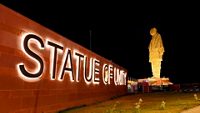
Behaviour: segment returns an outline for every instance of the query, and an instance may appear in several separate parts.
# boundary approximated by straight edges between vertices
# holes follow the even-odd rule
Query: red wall
[[[56,33],[46,28],[19,14],[0,4],[0,113],[39,113],[54,112],[66,109],[71,107],[94,103],[100,101],[108,99],[114,96],[126,94],[127,90],[126,85],[114,85],[114,78],[110,78],[110,84],[104,84],[102,75],[103,71],[101,67],[105,64],[108,64],[127,73],[127,70],[94,53],[79,45]],[[63,81],[58,81],[58,71],[61,67],[62,62],[63,54],[58,54],[57,58],[56,79],[51,81],[50,74],[50,68],[49,68],[51,64],[50,59],[50,49],[44,46],[44,50],[40,50],[35,42],[30,45],[31,50],[33,50],[41,57],[44,62],[44,68],[43,72],[40,77],[38,81],[31,81],[20,76],[20,73],[16,70],[19,69],[16,64],[23,62],[27,70],[35,69],[37,67],[36,62],[32,60],[29,56],[22,51],[21,43],[23,39],[22,36],[26,33],[31,33],[35,34],[42,39],[45,45],[47,38],[53,41],[61,43],[64,48],[70,48],[73,54],[75,49],[87,56],[89,60],[89,58],[93,58],[98,59],[100,63],[100,67],[96,66],[99,70],[99,74],[95,75],[99,80],[99,84],[88,84],[84,81],[83,72],[83,65],[80,66],[80,70],[79,83],[75,80],[74,82],[70,81],[69,75],[65,73]],[[73,72],[76,73],[76,61],[72,57],[73,67]],[[87,72],[89,69],[87,66]],[[111,73],[115,73],[112,70]]]

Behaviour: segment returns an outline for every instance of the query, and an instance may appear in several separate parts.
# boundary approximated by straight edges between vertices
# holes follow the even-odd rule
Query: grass
[[[140,105],[140,109],[139,113],[179,113],[184,110],[200,105],[200,101],[196,101],[193,95],[195,94],[193,93],[189,93],[169,92],[158,92],[156,93],[149,93],[137,94],[129,95],[110,100],[103,102],[97,104],[91,105],[84,107],[73,109],[66,111],[60,112],[63,113],[137,113],[136,109],[135,108],[136,104],[141,97],[143,101]],[[160,109],[160,106],[162,101],[166,102],[165,103],[165,109]],[[200,92],[199,93],[195,93],[200,96]]]

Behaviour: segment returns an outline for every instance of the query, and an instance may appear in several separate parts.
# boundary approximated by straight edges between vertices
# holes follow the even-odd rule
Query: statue
[[[161,35],[158,33],[156,28],[154,27],[150,29],[150,34],[152,37],[152,38],[149,45],[149,61],[151,64],[152,73],[154,78],[160,78],[161,63],[163,54],[164,52],[163,41],[162,43]]]

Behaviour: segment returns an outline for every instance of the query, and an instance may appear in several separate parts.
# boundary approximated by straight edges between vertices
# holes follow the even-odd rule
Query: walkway
[[[180,113],[200,113],[200,106],[198,106],[184,111],[182,112]]]

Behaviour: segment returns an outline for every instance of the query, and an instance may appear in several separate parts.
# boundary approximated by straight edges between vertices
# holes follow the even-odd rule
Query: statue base
[[[149,84],[151,86],[157,86],[166,85],[164,86],[169,85],[173,85],[172,81],[171,83],[169,79],[169,78],[164,77],[160,78],[152,77],[150,78],[148,78]]]

